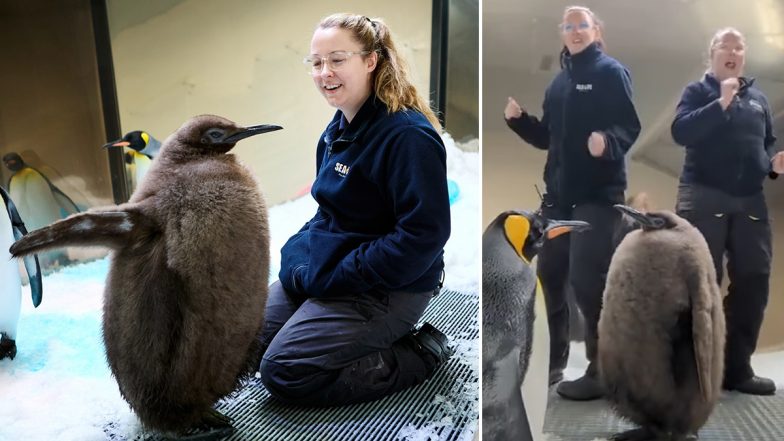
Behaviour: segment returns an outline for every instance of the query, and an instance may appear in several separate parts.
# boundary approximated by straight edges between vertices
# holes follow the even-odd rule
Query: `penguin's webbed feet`
[[[609,439],[611,441],[696,441],[698,438],[696,434],[663,433],[652,429],[648,427],[641,427],[612,435]]]
[[[7,357],[13,360],[15,357],[17,352],[17,348],[14,340],[8,338],[6,333],[2,332],[4,333],[0,333],[0,360],[1,360]]]
[[[610,436],[609,441],[664,441],[652,430],[648,428],[644,427],[633,429],[623,432],[618,433]]]
[[[233,422],[231,418],[221,413],[214,409],[211,409],[204,417],[202,425],[209,428],[222,428],[231,427],[232,422]]]
[[[232,425],[232,419],[211,408],[203,417],[201,423],[196,427],[186,432],[166,439],[170,441],[217,441],[223,439],[232,435],[236,431]]]

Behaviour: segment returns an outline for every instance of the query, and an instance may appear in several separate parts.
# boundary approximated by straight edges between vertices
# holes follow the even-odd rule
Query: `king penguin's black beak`
[[[646,214],[628,206],[620,204],[615,204],[614,208],[627,215],[642,226],[644,230],[657,229],[661,229],[665,227],[667,223],[664,219]]]
[[[583,221],[568,221],[550,220],[544,231],[543,237],[549,240],[566,233],[573,232],[580,232],[590,230],[592,226],[588,223]]]
[[[228,144],[229,143],[235,143],[241,140],[252,136],[282,129],[282,126],[272,125],[257,125],[255,126],[251,126],[244,129],[227,137],[223,142]]]

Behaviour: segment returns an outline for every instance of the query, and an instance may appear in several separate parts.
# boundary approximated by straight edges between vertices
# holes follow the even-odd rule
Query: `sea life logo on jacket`
[[[583,92],[591,91],[592,89],[592,84],[578,84],[580,83],[576,84],[576,90]]]
[[[749,105],[756,110],[764,113],[764,109],[762,105],[760,103],[753,99],[750,99],[749,101]]]
[[[349,172],[350,168],[349,166],[342,164],[338,162],[335,166],[335,170],[340,176],[345,178]]]

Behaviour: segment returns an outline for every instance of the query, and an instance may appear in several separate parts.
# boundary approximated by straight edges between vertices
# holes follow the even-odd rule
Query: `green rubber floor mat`
[[[710,419],[699,432],[699,441],[784,441],[784,395],[780,391],[777,395],[764,397],[747,395],[734,392],[724,392]],[[545,423],[545,432],[549,436],[547,441],[590,441],[596,439],[606,440],[612,434],[636,427],[630,423],[619,418],[604,400],[581,402],[565,400],[557,395],[552,388],[550,395]]]
[[[479,414],[479,356],[478,295],[449,291],[444,291],[431,302],[423,318],[448,335],[456,346],[456,353],[431,379],[421,385],[371,403],[333,408],[304,408],[285,405],[272,398],[258,380],[253,379],[232,396],[220,402],[217,409],[234,420],[235,433],[227,441],[253,440],[274,441],[351,441],[355,440],[448,441],[471,441],[477,426]],[[153,441],[161,438],[140,432],[133,440]],[[115,435],[111,439],[122,440]]]

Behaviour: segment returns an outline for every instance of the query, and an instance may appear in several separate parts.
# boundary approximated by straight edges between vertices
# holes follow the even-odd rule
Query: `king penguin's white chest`
[[[21,282],[19,270],[19,265],[17,259],[12,259],[8,250],[15,240],[13,236],[12,225],[6,208],[4,204],[0,210],[0,325],[0,332],[4,332],[12,339],[16,339],[16,331],[21,305]]]

